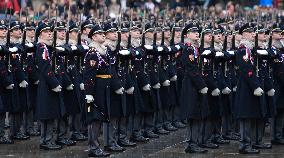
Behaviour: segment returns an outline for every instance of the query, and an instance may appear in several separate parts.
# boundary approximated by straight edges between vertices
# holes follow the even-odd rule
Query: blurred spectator
[[[155,5],[152,0],[149,0],[144,4],[146,9],[150,10],[151,13],[154,13]]]

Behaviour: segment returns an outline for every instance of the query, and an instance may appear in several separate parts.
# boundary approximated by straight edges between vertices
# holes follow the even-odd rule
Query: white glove
[[[138,55],[139,55],[139,51],[135,51],[135,54]]]
[[[166,80],[161,84],[166,87],[169,86],[170,86],[170,81],[168,80]]]
[[[34,47],[33,43],[29,42],[24,45],[30,48]]]
[[[151,45],[144,45],[145,48],[149,50],[153,50],[153,46]]]
[[[179,51],[181,47],[179,46],[181,45],[175,45],[175,49],[176,47]]]
[[[82,47],[86,50],[88,50],[90,48],[86,45],[82,45]]]
[[[211,54],[211,50],[204,50],[201,55],[207,55]]]
[[[274,89],[270,89],[267,93],[268,96],[274,96],[275,94],[275,90]]]
[[[14,88],[14,84],[11,84],[5,88],[8,90],[12,90]]]
[[[80,88],[81,90],[85,90],[84,85],[84,83],[80,83]]]
[[[143,88],[143,91],[150,91],[151,87],[150,84],[146,84],[148,85],[143,86],[142,90]]]
[[[86,95],[85,100],[86,98],[87,103],[90,103],[94,101],[94,97],[91,95]]]
[[[129,55],[130,53],[130,51],[128,50],[121,50],[120,49],[119,54],[124,55]]]
[[[72,45],[71,48],[73,51],[78,49],[77,48],[75,45],[74,45]]]
[[[130,87],[132,88],[127,89],[126,93],[129,94],[133,94],[134,92],[134,87]]]
[[[223,52],[216,52],[215,56],[218,57],[224,56]]]
[[[237,87],[236,85],[233,89],[233,92],[236,92],[237,88]]]
[[[37,80],[37,81],[33,83],[36,85],[40,84],[39,83],[39,80]]]
[[[261,96],[262,95],[264,91],[259,87],[258,88],[254,90],[254,95],[257,96]]]
[[[61,92],[62,87],[59,85],[55,88],[51,90],[55,91],[53,92]]]
[[[231,90],[227,87],[223,89],[222,92],[223,94],[227,94],[231,93]]]
[[[233,51],[227,51],[230,55],[234,55],[236,53]]]
[[[219,96],[220,95],[220,91],[217,87],[216,89],[214,89],[211,93],[212,96]]]
[[[123,93],[124,88],[122,87],[118,89],[114,92],[117,94],[122,95]]]
[[[70,90],[68,91],[73,90],[74,85],[72,84],[70,84],[67,88],[66,86],[66,90]]]
[[[171,51],[171,47],[167,47],[168,51]]]
[[[164,50],[164,48],[159,46],[160,47],[157,47],[158,52],[160,52]]]
[[[12,52],[17,52],[18,50],[18,48],[17,47],[16,47],[9,48],[9,51]]]
[[[175,75],[169,80],[172,81],[177,81],[177,75]]]
[[[199,91],[201,94],[207,94],[208,89],[209,88],[205,87],[203,88]]]
[[[158,83],[154,85],[153,88],[155,89],[159,89],[161,87],[160,83]]]
[[[25,88],[29,85],[28,84],[24,79],[19,85],[19,87],[24,88]]]
[[[268,55],[268,54],[267,50],[257,50],[257,54],[262,55]]]
[[[65,48],[61,47],[56,47],[57,50],[62,52],[65,51]]]

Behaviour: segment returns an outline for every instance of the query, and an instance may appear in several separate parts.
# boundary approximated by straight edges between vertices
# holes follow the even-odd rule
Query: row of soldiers
[[[211,149],[217,149],[220,144],[229,144],[231,140],[240,141],[239,153],[259,153],[259,149],[271,149],[271,144],[262,142],[266,122],[271,122],[271,143],[277,145],[284,145],[282,132],[283,124],[283,83],[284,75],[282,35],[283,28],[277,23],[268,29],[263,23],[256,22],[240,23],[236,25],[229,20],[224,23],[207,22],[181,19],[181,24],[176,18],[174,24],[163,22],[159,24],[159,20],[138,22],[131,20],[125,22],[111,20],[103,23],[87,20],[79,25],[70,21],[66,22],[48,21],[40,22],[37,26],[31,22],[27,22],[23,25],[17,21],[7,23],[3,19],[0,23],[1,48],[0,69],[1,78],[0,127],[0,144],[12,144],[14,140],[25,140],[32,136],[40,135],[40,148],[47,150],[57,150],[65,146],[75,145],[77,141],[84,141],[88,139],[89,151],[89,156],[109,156],[109,152],[122,152],[127,147],[136,146],[136,142],[147,142],[152,139],[187,126],[189,130],[185,152],[192,153],[204,153]],[[4,131],[6,111],[9,113],[10,134],[7,138]],[[102,126],[104,150],[101,149],[98,139]],[[38,126],[40,130],[34,126],[34,121],[38,121]]]

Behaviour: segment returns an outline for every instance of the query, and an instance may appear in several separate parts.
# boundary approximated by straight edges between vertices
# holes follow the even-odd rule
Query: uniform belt
[[[111,75],[96,75],[97,78],[111,78]]]

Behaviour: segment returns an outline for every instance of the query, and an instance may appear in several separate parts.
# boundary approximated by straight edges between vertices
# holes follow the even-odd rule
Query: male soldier
[[[6,111],[7,113],[9,109],[7,106],[4,101],[3,93],[6,91],[1,89],[7,89],[7,91],[12,91],[12,90],[14,86],[12,78],[9,77],[8,74],[7,64],[5,60],[5,56],[6,58],[8,54],[9,56],[8,48],[6,47],[7,27],[3,19],[0,22],[0,38],[2,39],[0,42],[0,48],[1,46],[0,53],[0,73],[1,83],[0,81],[1,88],[0,95],[1,99],[0,104],[0,144],[12,144],[15,142],[8,137],[5,137],[5,133],[4,126],[5,128],[5,123]]]
[[[266,119],[268,119],[272,117],[276,114],[276,108],[274,102],[274,97],[273,97],[275,92],[274,88],[273,81],[270,75],[271,67],[273,61],[276,56],[276,51],[273,51],[271,45],[269,49],[267,39],[265,33],[266,31],[263,25],[259,24],[257,25],[259,26],[255,26],[256,33],[257,35],[255,39],[254,58],[255,60],[256,74],[261,84],[263,89],[266,93],[267,94],[262,96],[265,101],[262,106],[262,110],[264,114],[262,118],[256,120],[255,124],[255,128],[254,135],[252,142],[253,143],[252,147],[256,149],[270,149],[272,146],[268,143],[266,144],[262,142],[264,135]]]
[[[51,26],[49,23],[40,23],[36,31],[36,38],[38,38],[38,42],[36,52],[36,64],[40,73],[39,74],[39,81],[37,95],[36,111],[35,113],[36,119],[40,121],[41,127],[40,148],[46,150],[57,150],[63,148],[59,145],[56,145],[53,141],[53,134],[54,120],[60,118],[61,114],[61,108],[59,92],[60,92],[62,88],[58,80],[55,75],[54,70],[52,66],[52,56],[51,52],[52,52],[50,47],[52,43],[52,39]]]
[[[182,85],[181,94],[181,109],[187,109],[181,111],[182,118],[187,118],[189,123],[189,135],[188,146],[185,150],[186,153],[204,153],[208,151],[201,148],[197,144],[201,143],[201,129],[202,119],[206,115],[202,116],[202,102],[201,98],[207,93],[208,89],[203,79],[202,80],[201,72],[198,66],[199,64],[199,53],[198,49],[199,45],[198,41],[199,39],[199,35],[198,31],[199,31],[198,25],[192,22],[185,27],[183,31],[183,34],[186,38],[185,48],[183,49],[182,56],[182,62],[184,69],[184,77]]]
[[[82,44],[87,45],[91,43],[91,39],[88,38],[88,35],[90,31],[94,25],[92,21],[91,20],[87,20],[85,21],[81,24],[81,28],[82,36],[81,34]]]
[[[276,90],[275,95],[275,101],[277,110],[277,114],[273,117],[272,122],[272,138],[271,143],[274,145],[284,145],[283,133],[282,128],[283,128],[284,108],[284,93],[282,89],[284,84],[283,80],[284,66],[284,61],[283,63],[284,57],[283,58],[284,50],[284,46],[282,41],[283,39],[283,35],[281,35],[281,29],[279,28],[279,24],[274,24],[272,31],[271,29],[272,35],[272,46],[276,49],[279,54],[279,55],[278,59],[275,59],[273,65],[273,74],[275,89]]]
[[[119,49],[120,38],[119,40],[117,37],[117,25],[112,22],[109,22],[105,23],[104,28],[106,39],[104,43],[104,44],[108,49],[111,67],[111,71],[112,75],[110,87],[111,92],[110,93],[111,105],[108,110],[109,112],[110,122],[108,123],[104,123],[104,129],[103,129],[105,145],[105,150],[110,151],[121,152],[125,150],[125,149],[117,144],[117,133],[116,129],[118,128],[118,119],[123,116],[123,109],[125,106],[125,102],[122,101],[122,96],[124,92],[124,87],[122,87],[122,83],[118,77],[117,68],[118,70],[117,63],[118,65],[117,55],[116,55]]]
[[[69,33],[69,38],[68,43],[71,47],[72,50],[68,56],[68,62],[67,73],[70,77],[71,80],[74,85],[74,91],[67,91],[71,93],[71,96],[67,98],[66,99],[67,108],[73,108],[66,111],[69,111],[70,123],[70,130],[72,134],[71,139],[75,141],[82,141],[87,140],[87,136],[86,138],[80,131],[81,127],[80,121],[82,121],[81,118],[81,113],[83,110],[83,104],[80,99],[81,97],[80,91],[84,91],[84,86],[83,81],[80,74],[79,73],[80,67],[81,66],[76,63],[80,63],[80,58],[84,56],[89,47],[83,44],[84,45],[78,45],[78,33],[79,29],[76,25],[75,23],[70,22]],[[68,104],[72,104],[72,106],[68,106]]]
[[[144,48],[145,53],[143,55],[144,67],[144,71],[145,71],[147,75],[147,79],[153,88],[153,89],[148,92],[148,91],[143,90],[142,93],[144,104],[148,108],[145,108],[144,115],[144,136],[147,138],[159,138],[159,134],[153,133],[158,131],[154,129],[154,127],[154,114],[155,108],[158,108],[159,104],[159,100],[158,91],[161,85],[160,84],[158,78],[157,68],[158,67],[154,68],[155,63],[156,64],[154,61],[154,53],[156,50],[153,45],[154,40],[154,29],[152,25],[153,24],[147,23],[145,26],[144,37],[144,43],[142,43]],[[160,128],[161,131],[166,133],[169,132],[161,129],[163,128]],[[157,57],[156,55],[155,58]]]
[[[10,56],[10,60],[12,67],[12,75],[15,86],[13,90],[13,99],[11,107],[10,120],[9,120],[11,127],[11,135],[12,139],[17,139],[22,140],[29,139],[29,136],[25,135],[20,129],[22,124],[23,117],[23,113],[29,104],[27,98],[27,92],[26,88],[28,87],[27,77],[24,72],[22,67],[20,55],[23,53],[24,55],[24,50],[22,46],[21,47],[21,42],[20,40],[22,36],[21,26],[19,22],[15,21],[11,23],[10,28],[10,40],[9,47],[15,49],[10,51],[11,55]]]
[[[76,97],[74,93],[74,85],[71,80],[67,73],[68,61],[68,56],[72,50],[66,43],[66,26],[64,22],[58,22],[54,28],[56,33],[57,37],[53,42],[56,42],[55,58],[56,64],[56,76],[61,85],[62,85],[63,89],[60,95],[61,104],[63,104],[65,108],[64,107],[65,112],[62,108],[62,112],[62,118],[58,119],[57,122],[57,134],[58,132],[56,143],[60,145],[64,145],[71,146],[76,144],[76,142],[70,139],[68,135],[68,126],[69,128],[68,114],[70,114],[74,111],[79,111],[79,106],[80,100],[75,100],[76,101],[70,103],[70,98],[74,98]],[[77,101],[77,105],[75,102]]]
[[[254,29],[251,23],[246,23],[239,29],[241,35],[242,33],[242,38],[240,42],[240,46],[236,55],[236,63],[239,68],[239,80],[237,86],[235,105],[236,116],[240,121],[240,127],[241,139],[240,143],[239,152],[243,154],[255,154],[259,153],[259,150],[253,149],[251,144],[252,138],[252,134],[255,130],[255,120],[262,117],[261,108],[261,101],[260,97],[264,94],[260,84],[253,67],[254,61],[251,52],[253,48],[254,42],[253,44],[254,36]]]
[[[214,62],[215,55],[215,51],[212,47],[212,27],[209,25],[204,28],[203,27],[201,38],[201,46],[200,50],[201,52],[202,70],[203,78],[206,83],[208,86],[208,88],[211,93],[207,95],[209,110],[209,115],[202,125],[202,140],[200,144],[200,147],[205,148],[215,149],[219,147],[219,145],[213,143],[212,140],[212,133],[213,126],[212,122],[212,117],[215,106],[214,107],[214,102],[210,101],[213,98],[220,95],[220,91],[214,79],[213,74],[213,70],[212,70]]]
[[[132,76],[134,88],[135,111],[130,115],[129,122],[132,135],[131,137],[133,141],[138,142],[145,142],[149,141],[149,138],[145,138],[143,135],[142,130],[143,112],[145,112],[147,106],[144,103],[147,103],[147,100],[144,102],[142,94],[143,93],[145,97],[147,93],[148,94],[150,90],[150,85],[148,81],[147,80],[146,75],[144,70],[143,59],[144,53],[141,44],[141,34],[139,29],[139,25],[135,24],[131,29],[131,50],[135,52],[135,56],[132,60],[133,67],[131,76]]]
[[[93,40],[90,44],[90,49],[86,54],[84,62],[85,62],[84,79],[86,99],[87,104],[86,105],[86,119],[88,126],[88,137],[89,153],[89,157],[95,156],[100,157],[109,156],[110,154],[103,151],[99,146],[98,138],[100,133],[100,129],[102,121],[109,122],[108,109],[110,102],[110,83],[111,75],[110,60],[108,54],[109,53],[107,49],[103,44],[105,40],[104,32],[99,25],[95,25],[91,30],[88,37]]]
[[[180,110],[181,112],[180,105],[180,91],[182,86],[183,74],[183,68],[181,60],[181,56],[182,48],[181,38],[182,28],[181,28],[179,23],[177,23],[173,26],[174,36],[174,41],[173,41],[176,46],[178,50],[175,54],[176,68],[177,76],[176,86],[177,88],[177,108],[175,111],[173,118],[173,125],[178,128],[185,128],[186,126],[183,122],[182,124],[182,119],[180,116]]]
[[[120,51],[118,52],[117,59],[117,70],[118,76],[121,82],[123,87],[125,87],[125,93],[122,95],[121,102],[125,101],[125,107],[122,107],[123,114],[124,115],[119,118],[118,125],[118,131],[117,129],[118,137],[118,144],[123,147],[131,147],[136,146],[136,143],[131,142],[128,137],[129,132],[128,127],[129,123],[128,118],[131,113],[135,113],[134,111],[136,110],[135,105],[135,97],[134,90],[135,90],[132,77],[131,75],[132,67],[131,61],[134,55],[135,56],[136,55],[134,51],[130,52],[131,41],[131,37],[129,31],[129,26],[127,23],[123,23],[122,28],[119,30],[121,31],[120,35],[121,39],[120,46]]]
[[[229,94],[231,93],[231,89],[230,89],[228,84],[225,81],[223,68],[223,62],[228,59],[226,59],[226,54],[227,52],[223,50],[224,42],[224,35],[225,31],[223,27],[219,26],[214,30],[214,51],[216,52],[215,57],[213,69],[213,76],[218,88],[220,89],[221,93],[221,95],[215,96],[214,99],[215,105],[211,106],[215,108],[214,112],[212,120],[213,120],[213,126],[212,141],[217,144],[227,144],[231,142],[227,140],[224,140],[221,134],[222,116],[224,116],[224,118],[228,116],[230,112],[230,106],[229,102],[230,101],[226,102],[225,101],[229,100]],[[227,128],[223,127],[225,131],[225,129]]]
[[[24,117],[24,127],[25,133],[29,136],[39,136],[40,134],[34,127],[34,120],[35,122],[34,115],[35,106],[36,102],[37,86],[39,82],[38,77],[38,70],[35,64],[35,45],[34,41],[35,35],[35,24],[31,22],[27,23],[24,27],[26,34],[25,49],[26,53],[23,57],[25,58],[22,58],[24,65],[24,69],[28,77],[29,86],[28,87],[30,106],[26,109]]]

